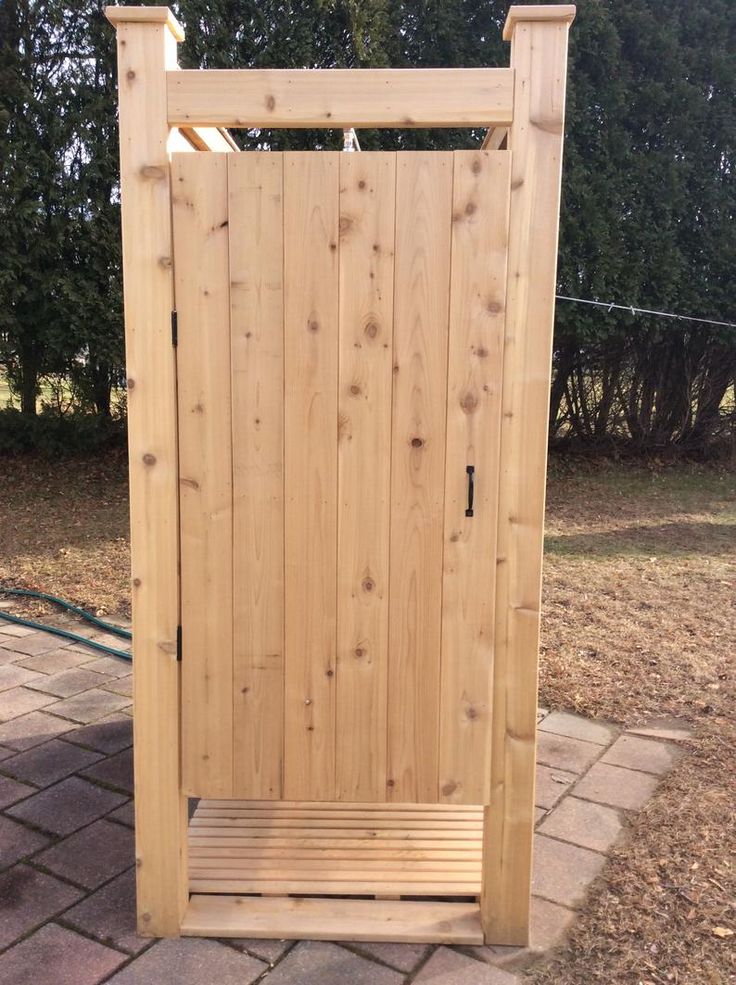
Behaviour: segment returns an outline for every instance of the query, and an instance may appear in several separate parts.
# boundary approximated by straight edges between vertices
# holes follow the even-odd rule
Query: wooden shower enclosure
[[[121,159],[133,569],[136,827],[139,930],[147,934],[526,944],[528,934],[534,789],[537,663],[548,404],[568,32],[574,6],[511,7],[503,36],[513,44],[510,69],[179,71],[175,60],[182,29],[165,7],[108,7],[118,34]],[[451,127],[488,128],[482,148],[442,152],[239,152],[226,128]]]

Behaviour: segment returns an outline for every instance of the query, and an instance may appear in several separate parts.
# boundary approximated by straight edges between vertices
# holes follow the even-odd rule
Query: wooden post
[[[512,42],[511,65],[515,72],[513,120],[508,137],[512,160],[505,347],[504,351],[496,609],[491,797],[485,812],[481,913],[486,943],[525,946],[528,942],[533,827],[538,654],[549,393],[555,291],[568,32],[576,11],[573,5],[510,7],[503,38]]]
[[[180,791],[180,712],[177,628],[179,621],[177,425],[175,351],[172,344],[171,313],[174,307],[167,107],[165,71],[176,67],[176,44],[184,38],[181,28],[166,7],[107,7],[107,16],[117,29],[120,114],[120,154],[130,474],[134,659],[134,729],[138,930],[146,936],[177,936],[188,897],[186,844],[187,804]]]

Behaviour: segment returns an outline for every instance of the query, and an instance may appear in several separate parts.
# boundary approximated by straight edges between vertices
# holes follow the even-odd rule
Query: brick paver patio
[[[561,941],[593,880],[603,871],[606,853],[617,839],[625,838],[628,813],[639,810],[652,795],[660,779],[683,752],[680,743],[690,735],[679,722],[657,722],[623,733],[614,727],[566,713],[540,711],[537,794],[537,822],[531,948],[443,947],[418,945],[187,939],[153,942],[135,932],[130,665],[75,645],[63,646],[55,636],[0,623],[0,985],[150,985],[244,985],[263,980],[269,985],[396,985],[412,982],[434,985],[515,985],[527,966]]]

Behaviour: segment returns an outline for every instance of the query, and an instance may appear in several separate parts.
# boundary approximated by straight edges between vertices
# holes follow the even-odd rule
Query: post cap
[[[518,22],[560,22],[571,24],[576,14],[576,6],[572,4],[554,4],[552,5],[532,5],[528,6],[512,5],[509,9],[503,32],[503,39],[509,42],[512,38],[514,29]]]
[[[106,6],[105,11],[106,18],[115,26],[124,23],[140,23],[165,24],[169,29],[177,42],[183,42],[185,35],[182,27],[170,9],[164,6]]]

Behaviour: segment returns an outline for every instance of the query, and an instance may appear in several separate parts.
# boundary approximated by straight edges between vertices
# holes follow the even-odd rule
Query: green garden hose
[[[60,598],[49,594],[22,589],[4,587],[0,586],[0,594],[21,597],[37,599],[52,603],[76,615],[97,627],[127,640],[132,640],[132,632],[99,619],[91,613]],[[64,629],[11,615],[0,608],[0,618],[15,624],[52,634],[84,645],[112,656],[131,661],[133,654],[109,646]]]

